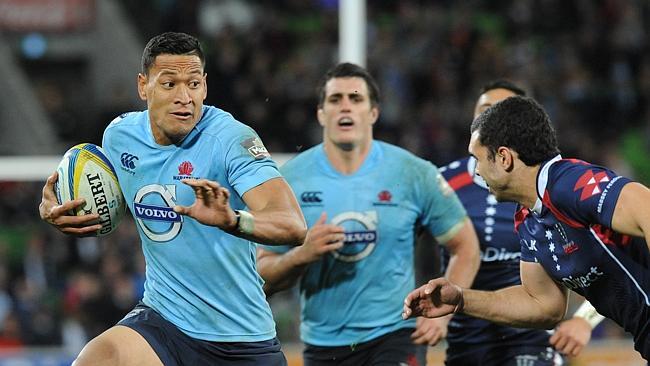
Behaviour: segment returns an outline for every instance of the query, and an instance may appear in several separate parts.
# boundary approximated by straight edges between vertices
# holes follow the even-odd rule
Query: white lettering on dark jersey
[[[597,208],[597,213],[601,213],[602,211],[602,207],[605,199],[609,192],[609,190],[615,182],[621,178],[621,176],[617,176],[609,182],[603,191],[599,199],[599,200]]]
[[[598,280],[604,273],[599,271],[597,267],[591,267],[589,272],[583,275],[575,277],[571,276],[566,277],[562,278],[563,284],[568,288],[573,290],[579,288],[586,288],[590,286],[594,282]]]
[[[482,262],[490,262],[503,261],[507,261],[520,258],[521,254],[520,252],[509,252],[504,248],[486,247],[485,250],[480,253]]]

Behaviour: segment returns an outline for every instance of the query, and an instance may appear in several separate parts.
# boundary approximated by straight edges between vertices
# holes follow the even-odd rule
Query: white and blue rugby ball
[[[104,236],[114,231],[126,213],[126,206],[114,168],[100,147],[90,143],[83,143],[74,146],[65,153],[57,168],[58,179],[55,185],[55,191],[59,204],[79,198],[85,198],[85,205],[77,208],[73,214],[80,215],[95,213],[101,215],[98,221],[103,227],[94,234],[98,236]]]

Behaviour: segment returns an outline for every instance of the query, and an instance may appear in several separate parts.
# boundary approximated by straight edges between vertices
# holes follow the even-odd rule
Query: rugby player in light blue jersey
[[[563,159],[559,154],[556,135],[546,111],[530,97],[512,96],[492,106],[478,116],[472,123],[468,150],[476,160],[475,170],[485,181],[497,201],[516,201],[519,205],[514,222],[520,241],[521,255],[520,268],[521,284],[491,291],[462,288],[444,279],[435,279],[413,291],[405,299],[403,318],[422,315],[430,317],[443,316],[457,312],[509,326],[551,328],[564,318],[570,289],[586,298],[600,314],[613,320],[634,336],[634,347],[646,360],[650,359],[650,270],[648,266],[650,235],[650,189],[606,168],[575,159]],[[647,245],[641,248],[633,244],[632,236],[645,239]]]
[[[75,361],[74,365],[287,365],[275,332],[275,325],[255,265],[255,242],[289,245],[302,243],[307,229],[296,199],[255,132],[220,109],[202,105],[207,93],[204,56],[197,38],[181,33],[165,33],[151,39],[145,48],[142,60],[142,73],[138,75],[139,96],[147,102],[147,111],[122,114],[109,125],[104,133],[103,147],[115,167],[123,193],[137,225],[147,266],[144,298],[140,304],[116,325],[87,344]],[[81,199],[57,206],[52,187],[57,178],[54,174],[47,181],[40,210],[42,218],[69,234],[84,235],[98,229],[96,225],[88,225],[97,215],[67,216],[68,210],[84,203]]]
[[[310,229],[302,247],[259,247],[258,252],[258,269],[265,281],[265,290],[272,292],[289,287],[300,277],[301,313],[301,337],[306,345],[303,355],[305,365],[424,365],[426,345],[441,336],[433,331],[432,320],[404,321],[400,318],[403,298],[414,285],[414,235],[420,225],[425,227],[442,243],[446,244],[451,254],[451,261],[446,274],[448,278],[470,285],[478,267],[478,244],[475,232],[460,202],[435,166],[398,147],[373,139],[373,126],[379,116],[379,92],[375,82],[366,70],[354,64],[344,63],[329,70],[321,82],[317,118],[323,128],[324,142],[298,155],[280,169],[297,196]]]
[[[567,355],[576,356],[590,340],[592,328],[604,318],[586,301],[571,319],[562,322],[552,336],[546,330],[509,327],[462,314],[455,315],[448,327],[446,359],[445,364],[451,366],[462,366],[470,364],[480,366],[516,365],[523,363],[532,366],[563,364],[565,360],[552,347]],[[519,239],[514,231],[514,215],[517,204],[510,202],[497,202],[482,178],[475,173],[476,160],[470,156],[455,161],[439,169],[456,193],[466,209],[476,229],[481,249],[481,266],[472,285],[472,289],[491,290],[520,284],[519,262],[521,255]],[[526,94],[521,88],[506,80],[496,80],[483,87],[474,109],[474,118],[491,106],[511,96]],[[449,256],[443,252],[443,268],[448,263]]]

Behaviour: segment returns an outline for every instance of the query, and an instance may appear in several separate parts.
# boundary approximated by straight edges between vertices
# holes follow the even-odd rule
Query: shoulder
[[[203,133],[218,136],[222,138],[236,137],[245,134],[255,134],[254,130],[249,126],[234,118],[233,115],[228,112],[212,106],[204,106],[203,111],[203,115],[196,128]]]
[[[116,128],[118,129],[123,127],[128,128],[127,126],[131,126],[146,123],[147,119],[147,111],[132,111],[123,113],[113,119],[106,128],[107,130]]]
[[[405,149],[389,143],[382,141],[375,140],[375,143],[383,158],[390,164],[394,164],[394,166],[400,166],[404,167],[411,166],[417,169],[434,170],[437,172],[437,167],[429,161],[419,157]]]
[[[104,132],[103,140],[113,141],[118,140],[127,136],[132,136],[140,134],[145,130],[148,125],[148,111],[135,111],[123,113],[113,119],[106,128]]]
[[[256,158],[266,157],[270,156],[264,145],[254,129],[234,118],[232,114],[218,108],[211,106],[204,106],[202,118],[195,128],[204,136],[209,136],[217,140],[220,145],[226,149],[230,146],[240,145]]]
[[[590,186],[594,188],[598,187],[601,183],[609,182],[616,174],[607,168],[576,159],[561,159],[550,164],[546,170],[544,166],[540,171],[538,185],[540,193],[547,191],[552,194],[559,194],[577,191]]]
[[[298,154],[289,160],[283,165],[280,168],[281,173],[288,179],[296,174],[302,174],[299,172],[309,169],[311,172],[311,168],[317,164],[319,154],[322,154],[322,144],[319,144],[306,150]]]

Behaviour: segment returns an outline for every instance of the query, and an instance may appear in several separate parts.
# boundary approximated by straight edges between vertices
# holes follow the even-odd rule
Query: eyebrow
[[[178,75],[179,73],[174,71],[168,70],[162,70],[159,74],[160,76],[173,75]],[[203,74],[200,69],[196,69],[189,72],[189,74],[196,74],[203,75]]]

